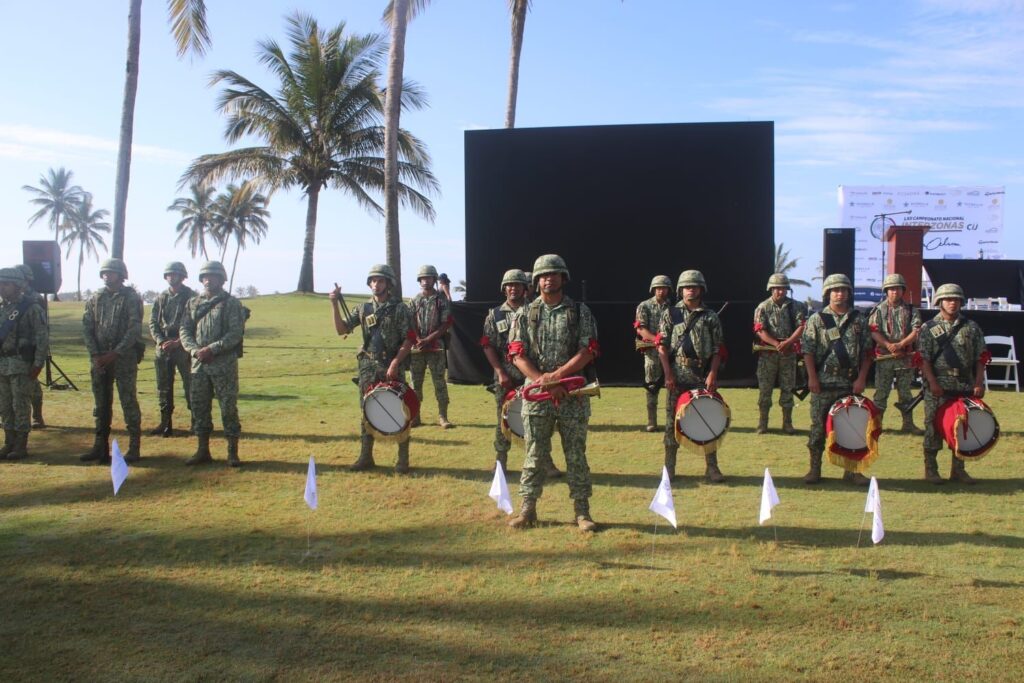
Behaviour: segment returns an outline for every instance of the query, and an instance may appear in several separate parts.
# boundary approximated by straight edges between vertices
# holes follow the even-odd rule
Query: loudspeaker
[[[34,280],[31,284],[34,290],[42,294],[55,294],[59,292],[62,282],[60,248],[58,241],[23,241],[23,263],[30,266],[33,272]]]
[[[855,229],[851,228],[824,229],[823,256],[824,277],[833,274],[846,274],[854,283],[855,254]]]

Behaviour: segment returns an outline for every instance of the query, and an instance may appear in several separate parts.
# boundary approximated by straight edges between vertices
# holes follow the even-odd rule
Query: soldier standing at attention
[[[212,400],[215,395],[218,400],[224,433],[227,443],[227,459],[230,467],[240,467],[238,448],[241,429],[237,407],[239,388],[238,364],[244,333],[246,312],[239,300],[222,289],[228,277],[223,265],[215,260],[204,264],[199,271],[199,279],[205,290],[188,301],[181,324],[180,335],[181,347],[192,357],[191,378],[191,394],[192,428],[198,439],[197,451],[185,464],[191,466],[213,462],[208,442],[213,429],[212,416]]]
[[[126,265],[121,259],[111,258],[101,263],[100,274],[105,286],[93,295],[86,304],[83,319],[83,335],[91,361],[91,380],[94,398],[95,438],[92,449],[79,457],[82,462],[110,462],[108,442],[112,418],[113,391],[115,382],[129,436],[129,448],[124,457],[129,463],[140,460],[141,414],[136,393],[138,365],[145,347],[141,340],[143,301],[135,289],[124,284],[128,276]]]
[[[935,429],[934,420],[936,412],[947,392],[981,398],[985,395],[985,367],[992,357],[985,345],[984,335],[979,324],[960,315],[965,298],[963,290],[958,284],[943,284],[935,292],[932,303],[939,308],[939,313],[924,325],[920,338],[923,377],[928,391],[924,394],[925,414],[924,453],[925,479],[934,484],[942,484],[943,480],[938,472],[937,456],[943,445],[943,438]],[[949,480],[973,485],[976,480],[966,472],[964,460],[953,455]]]
[[[823,285],[824,308],[810,316],[801,340],[808,377],[808,387],[811,393],[811,426],[808,443],[811,467],[803,479],[806,484],[817,484],[821,478],[821,466],[826,437],[826,418],[831,407],[837,400],[851,394],[859,395],[863,393],[871,363],[871,340],[867,323],[861,313],[852,307],[852,284],[845,274],[832,274],[825,278]],[[844,471],[843,480],[859,485],[867,485],[870,481],[860,473]]]
[[[876,345],[876,355],[884,354],[895,357],[875,360],[875,392],[872,400],[883,415],[887,407],[888,398],[895,380],[900,403],[907,405],[913,400],[911,384],[914,373],[911,361],[922,323],[919,311],[903,299],[906,288],[906,282],[901,274],[890,274],[885,277],[882,288],[886,298],[872,310],[869,319],[870,334]],[[912,412],[903,410],[902,415],[902,432],[921,436],[925,432],[913,424]]]
[[[32,428],[42,429],[46,427],[45,421],[43,417],[43,393],[41,384],[38,376],[30,380],[31,390]],[[43,324],[47,327],[47,309],[45,296],[36,292],[33,287],[34,275],[32,268],[27,264],[19,264],[16,268],[23,274],[26,283],[24,293],[37,302],[44,314]]]
[[[797,384],[798,362],[801,358],[800,341],[807,319],[806,307],[790,298],[788,294],[791,287],[788,277],[783,273],[775,273],[770,276],[766,287],[771,296],[759,304],[754,315],[754,332],[763,344],[774,347],[776,351],[758,351],[757,369],[759,420],[756,434],[767,434],[772,390],[777,383],[780,389],[779,402],[783,415],[783,433],[795,434],[792,417],[794,403],[793,392]]]
[[[642,351],[644,358],[644,379],[646,396],[647,418],[646,432],[657,432],[658,395],[664,383],[664,377],[662,367],[658,357],[656,337],[662,316],[670,306],[670,297],[672,282],[668,276],[658,275],[652,279],[649,289],[652,296],[638,305],[636,310],[634,326],[638,340],[650,346]]]
[[[508,524],[515,529],[531,526],[537,521],[536,503],[542,494],[546,476],[545,463],[551,459],[551,439],[557,426],[567,466],[567,480],[574,507],[575,522],[582,531],[595,531],[596,525],[590,516],[589,499],[592,494],[590,471],[586,456],[587,431],[590,414],[589,396],[568,396],[565,388],[558,384],[561,379],[579,374],[599,353],[596,323],[590,310],[585,304],[573,302],[562,290],[569,278],[569,272],[564,260],[558,255],[550,254],[538,257],[533,268],[534,283],[540,296],[515,317],[509,339],[508,356],[531,383],[549,385],[551,401],[524,402],[523,413],[526,454],[521,472],[520,493],[523,499],[521,510]]]
[[[702,300],[708,289],[703,274],[695,269],[682,272],[677,281],[678,303],[663,314],[660,325],[658,351],[668,391],[668,401],[666,405],[665,448],[665,465],[670,478],[674,480],[678,446],[675,436],[675,407],[680,395],[685,391],[696,389],[716,390],[718,370],[724,353],[724,336],[720,320],[714,310],[704,308]],[[718,467],[716,450],[705,455],[706,468],[704,477],[711,483],[721,483],[726,479]]]
[[[188,277],[185,265],[179,262],[171,262],[164,268],[164,278],[170,287],[158,295],[151,309],[149,329],[156,346],[155,365],[161,421],[151,434],[169,437],[173,435],[172,415],[174,410],[174,381],[175,371],[180,376],[187,404],[191,410],[190,381],[191,360],[188,353],[183,348],[179,338],[181,322],[188,302],[196,293],[182,282]]]
[[[27,457],[27,445],[31,424],[32,381],[37,379],[45,363],[48,350],[48,333],[43,312],[37,301],[37,296],[24,291],[27,284],[19,268],[1,268],[0,273],[0,357],[0,418],[3,424],[4,444],[0,452],[0,459],[16,460]]]
[[[358,328],[362,328],[363,344],[357,356],[360,399],[360,408],[371,386],[383,381],[404,381],[407,364],[416,335],[410,310],[393,292],[397,286],[397,279],[392,268],[385,264],[371,266],[366,280],[373,298],[351,314],[347,320],[342,317],[339,300],[340,287],[336,286],[330,295],[336,332],[340,335],[346,335]],[[357,461],[348,468],[352,471],[363,471],[374,467],[373,450],[374,438],[361,420],[361,450]],[[395,471],[400,474],[409,473],[409,442],[407,438],[398,444],[398,453]]]
[[[429,367],[439,411],[439,425],[445,429],[451,428],[447,413],[449,402],[446,380],[446,352],[445,335],[453,321],[450,311],[450,300],[434,288],[439,274],[433,265],[424,265],[419,270],[417,278],[421,290],[412,300],[410,305],[413,314],[416,339],[411,364],[414,389],[422,407],[423,401],[423,385],[427,368]],[[418,415],[412,425],[419,426],[420,420]]]

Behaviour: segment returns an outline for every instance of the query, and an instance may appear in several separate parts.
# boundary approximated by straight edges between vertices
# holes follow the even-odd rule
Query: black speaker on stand
[[[43,304],[47,326],[49,331],[49,314],[46,294],[58,294],[62,283],[60,249],[58,241],[47,240],[43,241],[23,241],[23,263],[29,266],[33,272],[32,288],[43,295]],[[45,370],[45,385],[51,389],[79,389],[52,358],[48,349]],[[54,381],[54,370],[66,382],[62,384]]]
[[[825,229],[823,245],[823,277],[833,274],[846,274],[854,283],[855,253],[855,228],[840,228],[838,229]]]

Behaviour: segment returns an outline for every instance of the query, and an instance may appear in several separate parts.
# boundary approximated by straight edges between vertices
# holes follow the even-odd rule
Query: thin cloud
[[[57,155],[62,159],[76,158],[112,163],[118,149],[118,142],[115,140],[20,124],[0,124],[0,156],[13,159],[48,160]],[[192,157],[182,152],[154,146],[133,144],[132,149],[133,158],[161,163],[172,163],[178,165],[189,162]]]

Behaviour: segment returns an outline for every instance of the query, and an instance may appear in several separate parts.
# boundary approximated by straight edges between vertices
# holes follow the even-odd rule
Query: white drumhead
[[[525,433],[522,415],[522,398],[518,396],[507,404],[505,411],[505,419],[511,432],[520,438],[524,438]]]
[[[692,441],[699,443],[705,443],[721,437],[725,432],[728,425],[728,419],[724,405],[711,396],[698,396],[688,404],[679,421],[679,431]]]
[[[386,387],[377,387],[365,396],[363,408],[367,422],[380,433],[385,435],[398,434],[404,430],[407,422],[402,398],[393,389]]]
[[[989,444],[996,432],[996,422],[994,416],[984,409],[977,407],[971,407],[968,411],[966,424],[961,424],[957,429],[957,434],[960,451],[966,453],[977,451]]]
[[[835,412],[832,416],[833,431],[836,443],[843,448],[853,451],[857,451],[867,449],[866,431],[870,415],[869,409],[851,405]]]

